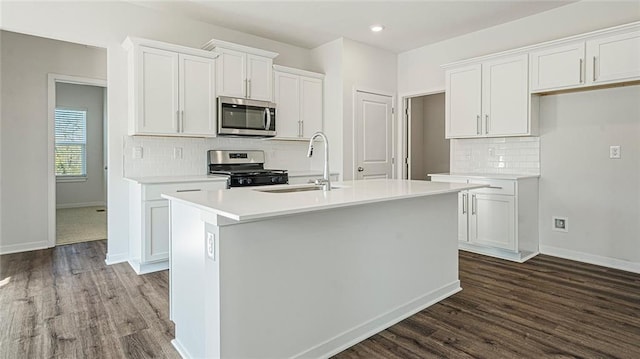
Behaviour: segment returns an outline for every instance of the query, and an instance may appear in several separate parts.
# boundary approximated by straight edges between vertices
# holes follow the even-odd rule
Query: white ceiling
[[[345,37],[398,53],[542,12],[568,4],[576,1],[535,1],[513,0],[491,1],[474,0],[468,1],[401,1],[395,0],[375,1],[220,1],[185,0],[144,2],[144,5],[175,13],[181,13],[189,17],[220,26],[298,46],[306,48],[313,48],[341,37]],[[373,24],[383,24],[386,28],[382,33],[372,33],[368,27]]]

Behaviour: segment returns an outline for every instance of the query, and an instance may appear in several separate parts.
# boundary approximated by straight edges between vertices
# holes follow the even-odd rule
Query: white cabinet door
[[[145,201],[144,230],[144,239],[141,263],[145,263],[164,260],[168,259],[169,243],[169,209],[167,200],[157,200],[153,201]]]
[[[221,53],[217,60],[217,88],[219,96],[239,97],[243,98],[246,97],[246,91],[247,85],[246,81],[247,77],[246,70],[246,54],[238,51],[220,48],[218,49]]]
[[[475,137],[480,135],[481,97],[481,64],[454,69],[446,71],[446,95],[445,99],[446,105],[445,109],[446,127],[446,138],[467,137]]]
[[[480,194],[473,191],[469,191],[471,197],[470,202],[471,211],[469,217],[469,242],[499,248],[510,250],[516,250],[515,243],[515,201],[513,196]]]
[[[553,90],[579,86],[584,84],[584,71],[585,43],[581,41],[573,44],[558,46],[537,51],[530,53],[530,58],[531,66],[530,73],[531,81],[530,85],[531,91]]]
[[[469,239],[468,234],[468,225],[469,191],[462,191],[458,193],[458,240],[461,242],[468,242]]]
[[[629,33],[606,37],[587,41],[587,77],[590,82],[594,84],[634,80],[640,78],[640,31],[635,31]]]
[[[216,125],[215,60],[201,57],[186,55],[180,55],[180,112],[179,132],[186,135],[194,135],[211,137],[215,137],[216,133]]]
[[[498,136],[511,135],[525,135],[529,133],[529,107],[528,72],[528,56],[525,54],[491,61],[482,64],[482,100],[483,118],[482,127],[484,135]]]
[[[277,71],[273,73],[275,78],[274,95],[274,99],[277,106],[276,119],[276,129],[278,137],[296,138],[300,136],[300,120],[300,76]]]
[[[255,100],[272,101],[272,69],[273,63],[272,59],[260,56],[249,54],[246,55],[247,69],[247,84],[248,92],[246,93],[246,97]]]
[[[179,62],[177,53],[152,48],[140,47],[137,59],[138,63],[137,94],[137,111],[135,130],[136,134],[174,134],[178,132],[178,90]]]
[[[309,138],[317,131],[321,131],[323,128],[323,79],[311,78],[302,76],[300,79],[300,104],[301,110],[300,114],[302,130],[301,133],[303,138]]]

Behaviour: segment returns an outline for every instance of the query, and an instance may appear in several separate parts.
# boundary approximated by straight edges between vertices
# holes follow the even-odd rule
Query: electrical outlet
[[[208,257],[214,260],[215,260],[215,236],[212,232],[207,232],[206,241],[207,253]]]
[[[133,159],[142,159],[143,157],[143,148],[140,146],[136,146],[138,147],[133,147],[132,151],[132,155]]]
[[[620,159],[621,157],[621,147],[618,145],[613,145],[615,146],[610,146],[610,159]]]
[[[568,232],[568,218],[564,217],[554,217],[556,216],[552,217],[552,229],[556,231],[567,232]]]
[[[181,147],[174,147],[173,150],[173,159],[182,159],[183,157],[183,148]]]

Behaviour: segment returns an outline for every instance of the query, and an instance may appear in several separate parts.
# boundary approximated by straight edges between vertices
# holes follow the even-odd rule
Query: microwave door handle
[[[266,121],[265,130],[269,130],[271,125],[271,119],[270,108],[266,107],[268,108],[265,108],[266,116]]]

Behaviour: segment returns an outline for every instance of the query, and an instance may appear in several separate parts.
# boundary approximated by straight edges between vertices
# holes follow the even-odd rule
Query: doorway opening
[[[407,131],[404,141],[406,145],[407,161],[406,178],[413,180],[430,180],[429,174],[448,173],[450,169],[450,141],[445,138],[445,92],[439,92],[404,98]]]
[[[53,74],[49,74],[49,131],[50,185],[53,195],[49,207],[51,246],[107,239],[107,204],[106,181],[107,176],[106,157],[107,152],[106,129],[106,80],[95,79]]]

